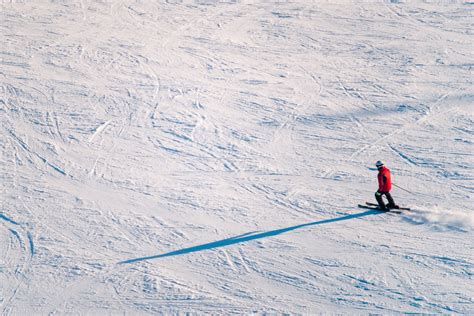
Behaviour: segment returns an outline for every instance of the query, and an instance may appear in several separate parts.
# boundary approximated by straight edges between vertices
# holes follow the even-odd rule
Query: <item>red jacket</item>
[[[382,166],[379,170],[378,177],[378,181],[379,187],[378,191],[381,193],[386,193],[390,191],[392,187],[390,170],[384,166]]]

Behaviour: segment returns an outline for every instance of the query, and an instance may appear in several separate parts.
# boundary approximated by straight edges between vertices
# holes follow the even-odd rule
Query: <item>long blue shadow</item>
[[[369,210],[364,212],[340,217],[336,218],[312,222],[275,230],[263,232],[251,232],[226,239],[182,249],[158,255],[131,259],[119,262],[119,264],[127,264],[147,260],[155,259],[172,256],[179,255],[222,247],[254,240],[278,235],[301,228],[311,226],[331,223],[363,217],[371,215],[381,214],[381,212],[374,210]]]

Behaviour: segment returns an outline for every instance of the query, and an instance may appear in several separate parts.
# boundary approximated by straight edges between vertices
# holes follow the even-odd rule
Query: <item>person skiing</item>
[[[390,193],[391,187],[392,187],[390,170],[386,167],[383,162],[379,160],[376,162],[376,166],[379,172],[377,177],[378,181],[379,188],[375,194],[376,199],[380,209],[385,210],[393,209],[399,207],[395,203]],[[383,195],[385,195],[388,201],[388,203],[386,206],[383,200]]]

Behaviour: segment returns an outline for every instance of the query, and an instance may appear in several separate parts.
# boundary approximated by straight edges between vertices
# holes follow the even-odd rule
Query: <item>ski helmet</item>
[[[375,165],[376,165],[377,168],[379,168],[383,166],[385,164],[383,162],[379,160],[380,161],[377,161]]]

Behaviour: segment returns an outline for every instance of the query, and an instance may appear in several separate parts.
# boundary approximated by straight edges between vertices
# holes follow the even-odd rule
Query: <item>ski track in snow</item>
[[[474,190],[472,47],[472,3],[444,4],[392,2],[343,4],[299,2],[223,3],[213,1],[182,3],[121,2],[31,3],[2,2],[0,11],[2,42],[0,49],[0,315],[47,314],[239,314],[266,313],[316,314],[321,313],[364,314],[368,313],[473,314],[472,279],[474,267],[472,194]],[[385,214],[357,209],[356,204],[372,199],[376,186],[374,161],[386,160],[397,186],[392,192],[397,203],[412,209],[401,214]]]
[[[31,233],[22,225],[4,214],[0,214],[0,219],[2,234],[2,239],[8,235],[6,249],[0,267],[2,284],[7,284],[12,286],[2,290],[2,306],[1,304],[2,315],[11,313],[19,291],[24,286],[28,287],[29,279],[29,275],[31,264],[35,251],[33,237]]]

